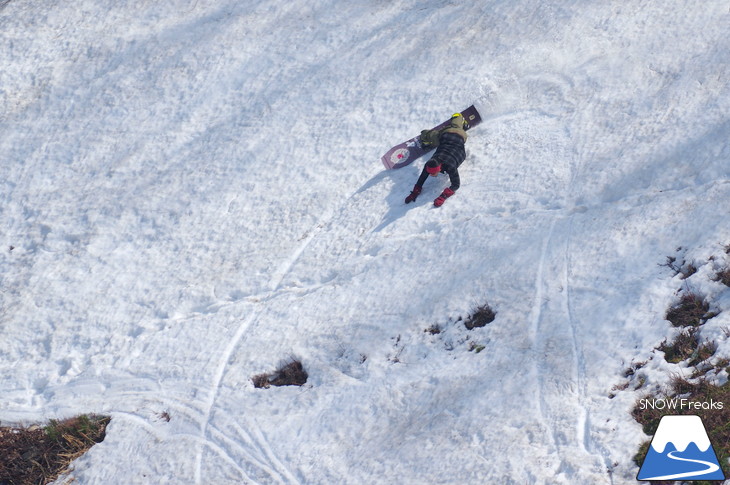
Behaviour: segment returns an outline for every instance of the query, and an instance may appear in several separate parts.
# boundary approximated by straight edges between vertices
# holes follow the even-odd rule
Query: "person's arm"
[[[453,193],[460,187],[460,179],[458,171],[458,168],[449,166],[443,164],[444,170],[449,176],[451,184],[450,188]]]
[[[405,202],[407,204],[411,202],[415,202],[415,201],[420,194],[424,183],[428,176],[428,174],[425,165],[420,175],[410,194],[406,197]]]
[[[429,175],[426,169],[426,168],[425,164],[420,175],[415,185],[417,187],[422,188],[425,182]]]

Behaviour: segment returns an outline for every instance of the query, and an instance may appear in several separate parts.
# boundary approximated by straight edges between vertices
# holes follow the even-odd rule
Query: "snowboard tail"
[[[424,147],[420,141],[419,135],[393,147],[380,158],[386,169],[396,169],[407,165],[424,155],[435,147]],[[481,123],[482,119],[474,104],[466,109],[461,113],[468,125],[465,129],[468,130]],[[431,129],[435,130],[439,130],[449,125],[450,119]]]

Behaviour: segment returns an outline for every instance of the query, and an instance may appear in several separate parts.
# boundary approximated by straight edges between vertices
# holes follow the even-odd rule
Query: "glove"
[[[416,185],[415,185],[409,196],[406,197],[405,202],[407,204],[411,202],[415,202],[417,197],[421,192],[422,188]]]
[[[446,199],[453,195],[455,192],[449,188],[445,188],[447,189],[444,189],[440,196],[435,199],[434,202],[434,206],[439,207],[444,203]]]
[[[439,132],[432,130],[422,130],[419,139],[422,147],[428,149],[435,148],[438,144]]]
[[[422,130],[419,139],[422,147],[427,148],[431,148],[429,147],[433,144],[428,140],[427,135],[427,131],[429,130]]]

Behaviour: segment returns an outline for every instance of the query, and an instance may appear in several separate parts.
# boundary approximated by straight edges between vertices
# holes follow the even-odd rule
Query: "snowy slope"
[[[0,422],[27,423],[85,412],[109,413],[113,418],[106,440],[75,463],[75,483],[295,483],[604,484],[636,483],[632,457],[645,436],[629,414],[637,394],[607,395],[629,362],[645,358],[669,331],[663,317],[678,285],[660,264],[680,246],[707,253],[730,241],[725,213],[730,155],[730,9],[725,1],[625,1],[335,2],[145,1],[9,1],[0,10],[0,205]],[[430,205],[447,180],[429,181],[415,206],[402,204],[424,162],[384,173],[378,157],[391,146],[475,102],[486,121],[470,133],[460,191],[438,210]],[[250,379],[292,357],[301,359],[311,377],[304,388],[254,389]],[[468,332],[456,319],[486,301],[498,312],[492,325]],[[445,330],[436,336],[423,331],[435,323]],[[486,346],[481,353],[469,352],[469,341]]]

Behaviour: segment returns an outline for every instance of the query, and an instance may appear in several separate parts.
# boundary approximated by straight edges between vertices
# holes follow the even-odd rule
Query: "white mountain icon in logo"
[[[639,481],[654,480],[724,480],[724,476],[717,459],[716,455],[700,417],[692,415],[673,415],[662,418],[647,453],[646,457],[637,477]]]

